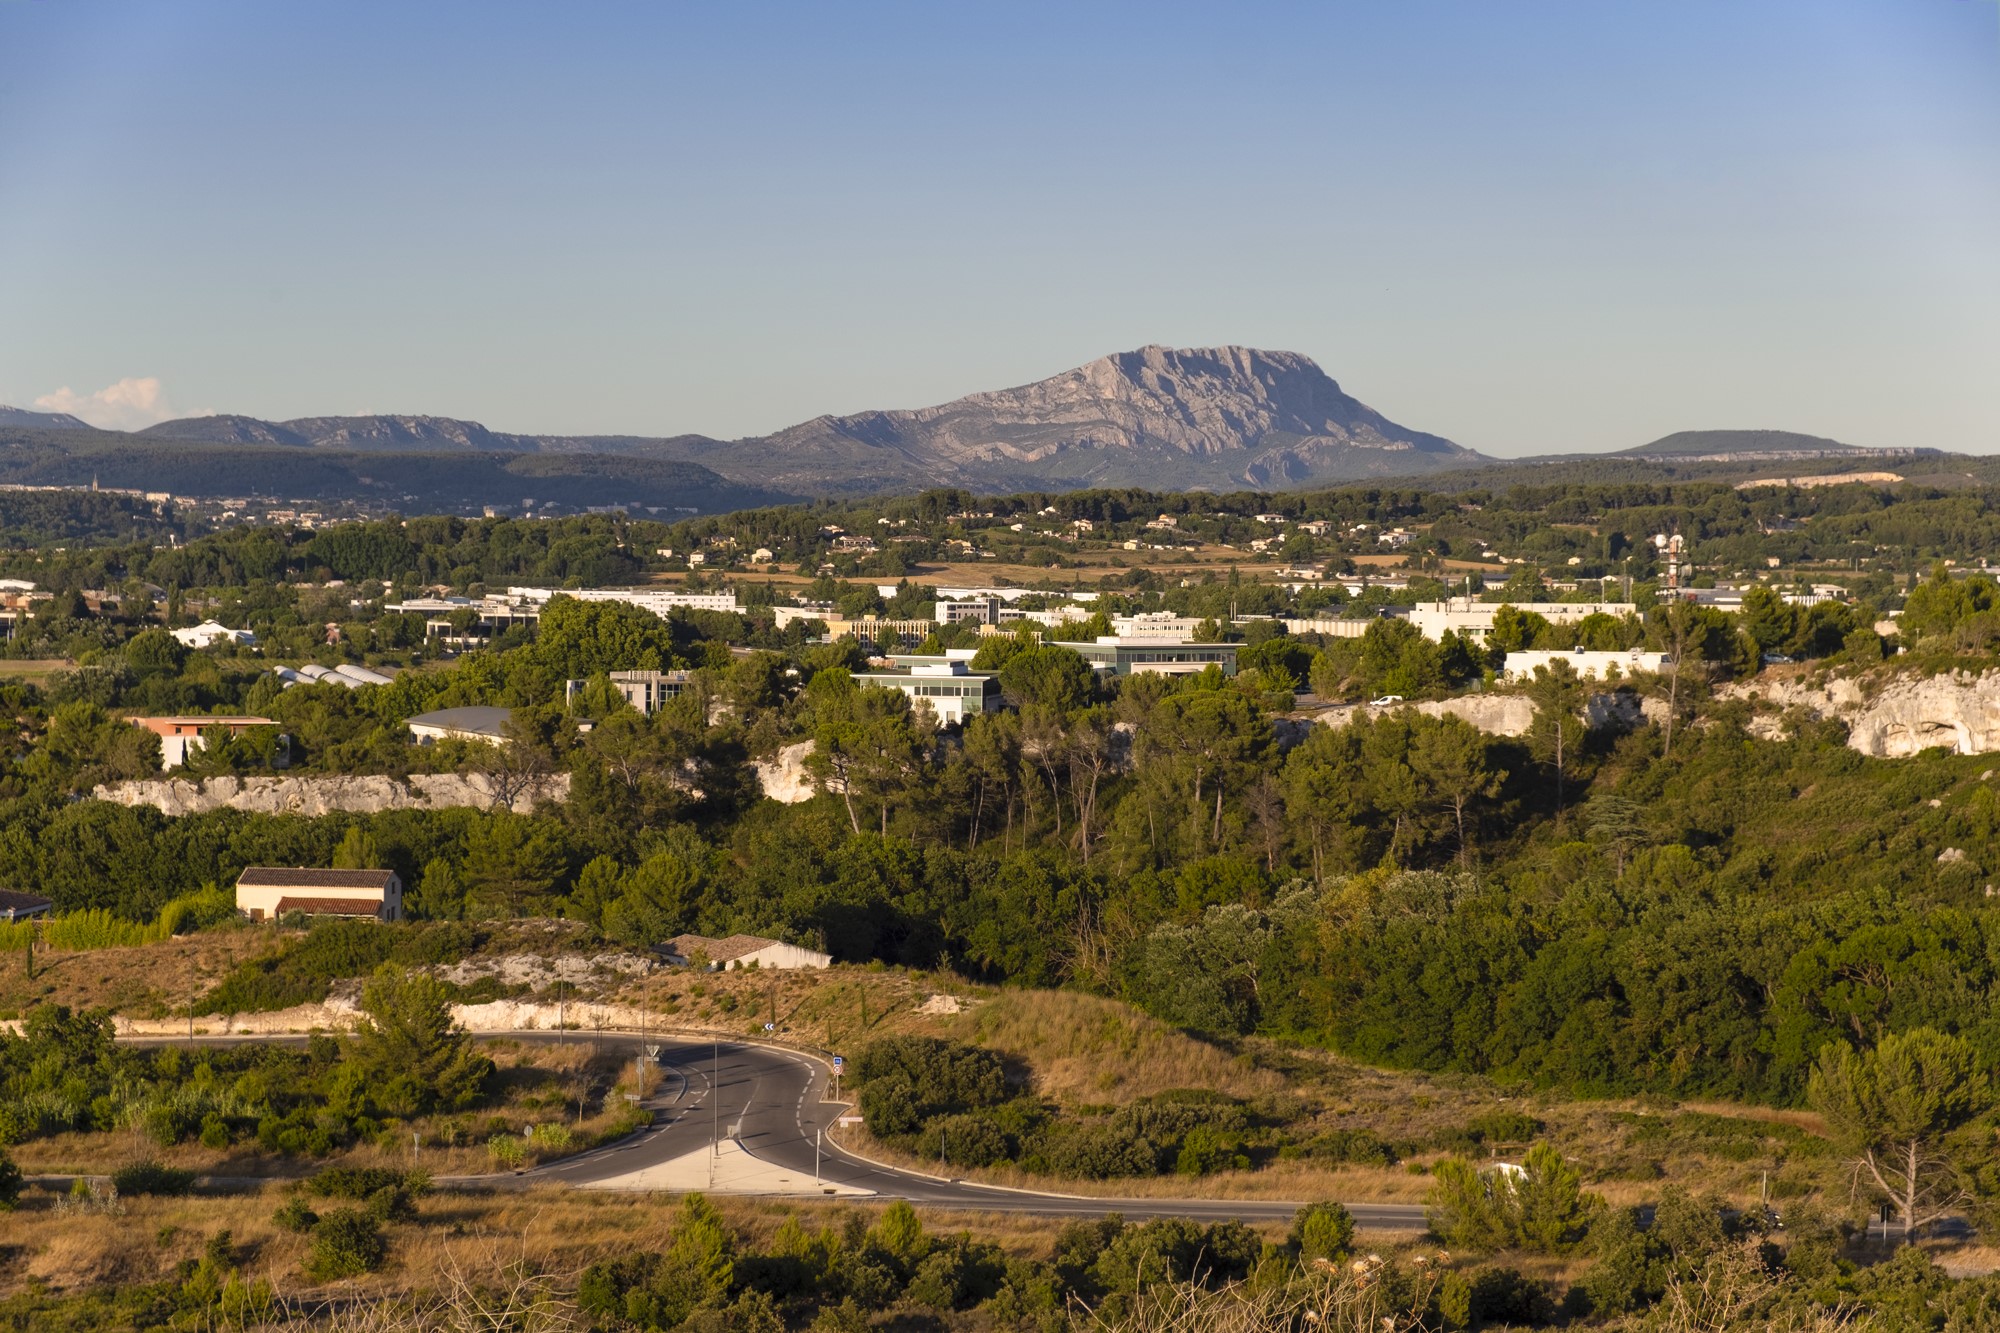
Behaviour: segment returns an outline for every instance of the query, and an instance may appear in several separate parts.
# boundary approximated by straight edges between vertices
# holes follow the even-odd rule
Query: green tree
[[[1807,1103],[1825,1117],[1830,1129],[1897,1209],[1908,1236],[1942,1217],[1965,1198],[1944,1142],[1948,1134],[1992,1106],[1991,1086],[1971,1044],[1959,1037],[1922,1027],[1883,1036],[1874,1047],[1860,1052],[1843,1042],[1824,1047],[1807,1083]]]
[[[1095,683],[1094,673],[1083,657],[1072,649],[1047,645],[1029,648],[1015,654],[1000,668],[999,681],[1007,697],[1017,706],[1035,705],[1063,717],[1090,702]]]
[[[366,828],[360,825],[349,826],[333,854],[331,864],[334,869],[374,869],[382,867],[381,857],[375,841]]]
[[[344,1054],[374,1098],[396,1114],[415,1114],[438,1108],[461,1110],[477,1102],[494,1068],[490,1060],[474,1051],[467,1033],[457,1027],[451,1013],[451,992],[441,980],[423,973],[409,972],[393,964],[383,964],[363,988],[361,1008],[364,1015]]]
[[[1527,692],[1536,707],[1528,738],[1531,754],[1554,772],[1556,816],[1560,822],[1564,808],[1566,779],[1577,760],[1586,731],[1579,716],[1586,696],[1583,685],[1570,663],[1559,658],[1547,666],[1537,666]]]

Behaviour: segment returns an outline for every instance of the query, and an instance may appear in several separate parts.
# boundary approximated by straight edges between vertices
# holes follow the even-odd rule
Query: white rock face
[[[1360,713],[1378,715],[1410,706],[1428,717],[1457,716],[1484,733],[1513,738],[1527,734],[1533,725],[1534,705],[1524,694],[1484,694],[1378,708],[1370,705],[1339,706],[1318,714],[1316,720],[1327,726],[1341,726]],[[1630,693],[1614,692],[1590,695],[1585,702],[1582,718],[1591,729],[1631,730],[1647,721],[1658,722],[1664,718],[1664,704],[1649,698],[1643,700]]]
[[[172,816],[204,813],[225,808],[261,813],[315,816],[336,812],[373,813],[395,809],[492,808],[496,805],[493,783],[481,774],[418,774],[401,781],[387,776],[261,776],[139,780],[99,786],[92,792],[95,798],[135,807],[149,804]],[[557,773],[534,790],[514,797],[512,809],[529,814],[537,799],[560,801],[568,797],[569,775]]]
[[[1379,716],[1404,707],[1412,707],[1424,715],[1434,717],[1449,715],[1459,717],[1481,731],[1495,735],[1513,737],[1526,734],[1532,725],[1533,706],[1524,695],[1475,695],[1445,700],[1393,705],[1379,708],[1364,704],[1331,708],[1317,715],[1317,719],[1322,725],[1343,726],[1358,715]]]
[[[1848,746],[1865,755],[1886,758],[1908,757],[1937,746],[1968,756],[2000,751],[2000,669],[1982,672],[1953,672],[1930,677],[1904,676],[1891,680],[1870,699],[1859,681],[1837,678],[1816,689],[1801,682],[1746,682],[1720,690],[1722,697],[1748,699],[1775,710],[1802,709],[1814,717],[1841,720],[1849,726]],[[1753,730],[1776,735],[1782,724],[1767,715]]]
[[[812,777],[805,767],[805,760],[813,751],[814,743],[809,740],[782,747],[774,758],[751,761],[764,795],[785,804],[798,804],[809,800],[816,794],[816,786]]]

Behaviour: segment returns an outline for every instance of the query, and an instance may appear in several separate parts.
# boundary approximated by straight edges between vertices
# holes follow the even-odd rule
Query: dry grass
[[[131,1018],[161,1018],[174,1011],[184,1011],[191,997],[205,992],[242,961],[268,951],[272,942],[268,932],[246,928],[203,931],[146,946],[74,951],[37,949],[34,979],[27,977],[23,956],[9,953],[0,963],[0,1016],[17,1016],[36,1004],[51,1003],[77,1008],[104,1007]]]
[[[15,1259],[0,1269],[0,1296],[36,1279],[60,1294],[115,1282],[157,1281],[169,1275],[178,1261],[199,1255],[207,1238],[228,1229],[246,1279],[269,1281],[281,1295],[315,1291],[300,1271],[308,1242],[276,1225],[272,1216],[288,1196],[283,1186],[257,1192],[172,1199],[138,1198],[118,1201],[111,1210],[58,1211],[52,1197],[32,1190],[18,1212],[0,1214],[0,1251]],[[521,1260],[568,1286],[593,1261],[664,1244],[679,1206],[679,1198],[543,1188],[507,1194],[435,1194],[422,1199],[418,1223],[390,1225],[390,1261],[380,1273],[327,1288],[371,1298],[425,1291],[454,1268],[482,1280]],[[1053,1232],[1045,1220],[1007,1214],[955,1213],[926,1214],[927,1224],[937,1231],[967,1230],[1019,1257],[1046,1257]],[[767,1243],[787,1217],[800,1216],[810,1227],[839,1218],[849,1205],[720,1197],[714,1200],[737,1232],[755,1246]]]
[[[1035,1093],[1057,1103],[1124,1103],[1173,1089],[1202,1088],[1244,1098],[1283,1091],[1286,1079],[1245,1056],[1239,1056],[1199,1040],[1115,1000],[1069,992],[1014,990],[1003,992],[941,1026],[949,1036],[999,1050],[1022,1061],[1032,1072]]]

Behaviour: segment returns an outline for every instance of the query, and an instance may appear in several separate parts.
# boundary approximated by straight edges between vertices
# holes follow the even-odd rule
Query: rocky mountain
[[[429,416],[312,417],[271,423],[237,415],[191,418],[150,427],[141,436],[186,443],[260,445],[366,452],[601,454],[700,463],[734,480],[801,493],[862,493],[952,484],[989,491],[1143,485],[1165,488],[1280,488],[1305,483],[1420,474],[1491,461],[1448,440],[1399,425],[1347,394],[1310,359],[1297,354],[1235,347],[1183,350],[1153,346],[1109,357],[1026,386],[974,394],[934,407],[820,417],[765,437],[723,441],[692,435],[668,437],[532,435],[495,432],[476,422]]]
[[[93,429],[88,423],[70,414],[33,411],[0,404],[0,427],[35,429]]]
[[[1299,354],[1237,347],[1181,349],[1152,346],[1108,357],[1026,386],[979,393],[928,408],[820,417],[765,438],[696,450],[688,455],[727,474],[754,465],[767,470],[756,480],[794,490],[829,484],[851,490],[948,483],[986,490],[1142,485],[1168,488],[1285,487],[1302,483],[1417,474],[1491,461],[1448,440],[1399,425],[1347,394],[1310,359]]]

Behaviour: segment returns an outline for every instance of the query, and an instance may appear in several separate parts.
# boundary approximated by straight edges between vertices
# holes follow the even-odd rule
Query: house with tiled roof
[[[716,939],[693,934],[682,934],[665,945],[671,961],[683,965],[701,966],[713,971],[751,967],[789,969],[824,968],[830,966],[830,955],[764,937],[742,934]]]
[[[393,921],[403,918],[403,886],[396,872],[385,869],[338,869],[255,867],[244,869],[236,885],[236,908],[252,920],[274,920],[293,913],[319,917],[349,917]]]

